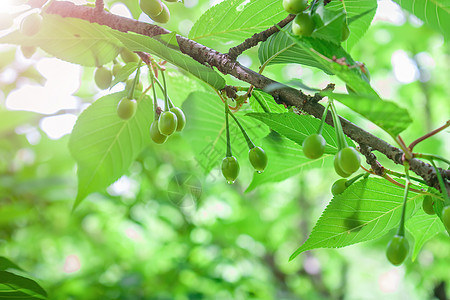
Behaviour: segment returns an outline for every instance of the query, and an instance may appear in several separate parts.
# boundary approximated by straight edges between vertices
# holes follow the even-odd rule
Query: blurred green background
[[[280,183],[266,184],[249,193],[244,193],[253,176],[248,168],[243,168],[235,185],[227,185],[217,168],[209,175],[203,174],[191,151],[189,142],[182,134],[170,139],[164,146],[152,145],[142,153],[126,175],[104,192],[91,195],[75,211],[71,211],[77,188],[75,163],[67,148],[68,136],[50,137],[44,120],[67,113],[76,114],[101,95],[92,84],[92,69],[80,71],[81,84],[77,89],[75,107],[61,109],[52,113],[29,112],[15,107],[12,98],[14,92],[45,81],[45,76],[39,73],[39,61],[47,56],[41,51],[26,62],[15,47],[0,46],[0,239],[0,253],[19,264],[48,291],[50,299],[352,299],[435,299],[435,293],[450,293],[450,243],[447,235],[437,235],[425,245],[416,261],[409,260],[401,267],[392,267],[385,258],[385,247],[393,232],[381,239],[340,249],[320,249],[307,252],[288,263],[289,256],[306,238],[331,197],[330,186],[338,177],[333,171],[330,160],[320,169],[304,170],[301,174]],[[415,122],[402,136],[408,142],[443,124],[449,116],[449,81],[450,49],[441,36],[423,25],[414,17],[394,9],[390,1],[381,1],[374,24],[351,53],[355,59],[364,62],[370,71],[373,85],[384,98],[393,100],[409,110]],[[295,65],[269,66],[263,74],[281,82],[299,77],[307,86],[323,88],[330,81],[336,83],[339,90],[344,91],[344,84],[316,70]],[[186,35],[189,28],[211,3],[207,1],[188,0],[183,4],[170,4],[172,19],[166,27]],[[425,141],[415,148],[419,152],[433,153],[448,157],[450,146],[447,131]],[[342,107],[338,107],[340,114],[367,130],[393,143],[381,130]],[[259,67],[255,48],[244,53],[240,60],[255,70]],[[168,93],[179,103],[193,90],[187,79],[186,86]],[[388,168],[399,169],[388,161],[378,157]],[[137,1],[122,1],[136,10]],[[210,45],[225,52],[227,45]]]

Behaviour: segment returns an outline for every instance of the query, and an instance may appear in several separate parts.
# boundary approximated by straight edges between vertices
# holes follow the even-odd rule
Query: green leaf
[[[0,298],[9,299],[47,299],[47,294],[43,288],[39,284],[32,280],[28,278],[24,277],[8,272],[4,271],[0,271]]]
[[[316,28],[311,36],[317,38],[329,41],[337,45],[341,44],[342,31],[344,24],[346,15],[344,9],[342,8],[339,10],[330,10],[327,4],[326,8],[322,1],[317,8],[313,17],[316,24]]]
[[[268,111],[268,112],[281,113],[287,112],[287,109],[282,104],[278,104],[276,103],[271,95],[260,90],[255,89],[252,93],[252,97],[250,97],[250,104],[254,112],[265,112],[264,108],[261,107],[262,104]],[[261,101],[261,104],[260,103],[256,100],[255,95]]]
[[[360,114],[377,125],[381,128],[395,137],[396,136],[407,128],[412,122],[412,120],[407,110],[398,106],[395,102],[381,100],[377,97],[364,96],[352,94],[339,94],[328,92],[324,92],[323,95],[329,96],[345,105],[354,111]]]
[[[425,213],[422,209],[419,209],[417,213],[406,222],[405,225],[407,229],[413,236],[415,241],[412,256],[412,261],[414,261],[425,243],[436,235],[440,233],[445,233],[446,231],[444,226],[440,220],[436,215],[429,215]]]
[[[102,190],[119,178],[127,171],[132,162],[148,143],[150,139],[148,131],[152,120],[152,104],[150,99],[146,97],[138,103],[136,115],[126,122],[118,117],[116,110],[119,101],[126,96],[126,92],[121,92],[108,95],[97,100],[80,115],[74,127],[69,143],[69,148],[78,165],[78,192],[74,207],[78,206],[83,199],[91,193]]]
[[[392,184],[385,180],[380,178],[369,178],[357,182],[348,187],[343,193],[334,197],[325,209],[306,242],[291,255],[290,260],[294,259],[296,256],[305,251],[318,248],[336,248],[348,246],[357,243],[367,241],[381,237],[391,229],[397,227],[400,221],[402,209],[404,189]],[[410,190],[406,208],[406,218],[408,218],[420,207],[422,196],[411,191]]]
[[[199,164],[207,175],[214,167],[220,163],[225,156],[226,152],[226,145],[225,122],[224,105],[216,94],[197,91],[190,94],[181,107],[185,113],[187,121],[183,134],[186,139],[190,141],[195,156]],[[235,122],[230,117],[230,130],[232,154],[238,158],[248,160],[248,146],[241,132]],[[242,113],[237,113],[236,115],[243,126],[254,143],[258,144],[259,139],[267,135],[269,131],[265,125],[257,124],[252,119],[242,116]]]
[[[279,0],[225,0],[206,11],[197,21],[192,28],[189,34],[189,38],[203,44],[207,45],[212,41],[217,41],[225,43],[228,48],[244,40],[254,34],[265,30],[277,23],[288,15],[284,10]]]
[[[120,82],[125,81],[129,78],[131,74],[137,70],[138,65],[139,64],[135,62],[132,62],[128,63],[122,67],[114,78],[114,79],[111,84],[111,87],[115,85]]]
[[[354,1],[348,0],[343,0],[341,1],[332,1],[326,5],[326,8],[330,10],[339,11],[343,9],[347,12],[347,18],[349,25],[350,35],[346,42],[342,43],[343,47],[349,51],[361,38],[365,33],[370,26],[371,22],[375,15],[377,6],[377,0]]]
[[[430,1],[426,0],[393,0],[396,2],[404,9],[411,13],[415,15],[433,29],[443,34],[446,39],[450,39],[450,1],[446,0],[434,0]]]
[[[288,138],[301,146],[305,138],[312,134],[316,133],[321,121],[313,117],[306,115],[298,115],[292,112],[286,113],[248,113],[247,115],[256,119],[268,125],[271,129]],[[324,123],[322,134],[327,143],[325,150],[325,153],[330,154],[334,154],[338,152],[338,146],[334,127]],[[349,145],[355,145],[348,137],[347,141]]]
[[[225,80],[214,70],[199,63],[190,57],[182,53],[178,50],[172,49],[159,41],[149,37],[132,33],[126,33],[115,31],[111,32],[129,49],[133,51],[141,51],[153,54],[167,61],[199,78],[217,89],[222,89],[225,85]],[[171,34],[172,39],[175,39],[175,34]],[[169,38],[166,36],[165,40]],[[170,38],[168,43],[170,45]]]
[[[7,257],[0,256],[0,271],[3,271],[7,269],[15,269],[21,271],[23,271],[20,267],[13,262],[6,258]]]
[[[75,18],[63,18],[57,15],[49,14],[43,14],[44,18],[41,31],[34,36],[30,37],[22,34],[18,31],[13,32],[6,36],[0,38],[0,43],[14,44],[30,46],[38,46],[50,54],[63,60],[85,66],[100,66],[113,60],[118,54],[121,48],[121,44],[114,36],[110,34],[111,29],[109,27]]]
[[[263,139],[262,146],[268,158],[268,164],[264,172],[260,174],[254,173],[252,181],[246,191],[248,192],[263,184],[274,182],[279,182],[298,174],[307,169],[323,167],[324,161],[327,158],[332,156],[328,154],[323,155],[320,159],[312,160],[304,156],[301,146],[275,132],[271,132],[268,136]]]

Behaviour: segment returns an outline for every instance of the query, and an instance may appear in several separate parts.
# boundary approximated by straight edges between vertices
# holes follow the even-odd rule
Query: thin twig
[[[446,128],[450,126],[450,120],[448,120],[444,125],[428,133],[412,142],[408,147],[411,152],[415,146],[422,141],[438,133]]]

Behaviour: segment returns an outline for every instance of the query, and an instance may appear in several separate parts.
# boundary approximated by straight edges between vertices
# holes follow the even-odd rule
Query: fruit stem
[[[155,79],[154,77],[155,81],[163,93],[164,93],[164,88],[160,81],[155,77]],[[169,108],[175,107],[174,106],[174,105],[172,101],[168,95],[167,95],[169,102]]]
[[[384,168],[386,174],[387,173],[401,178],[401,177],[405,177],[405,174],[388,169]],[[416,177],[410,176],[410,180],[411,179],[424,184],[428,184],[425,181]]]
[[[163,79],[164,91],[163,91],[165,99],[165,111],[170,111],[168,110],[174,106],[171,106],[169,101],[168,98],[166,82],[165,77],[164,71],[161,71],[162,79]]]
[[[269,113],[270,112],[268,108],[264,105],[261,99],[256,93],[252,93],[252,95],[256,100],[261,107],[265,113]]]
[[[402,213],[399,227],[397,233],[398,236],[400,236],[404,237],[405,233],[404,232],[404,226],[406,209],[407,199],[409,189],[411,182],[410,183],[409,170],[409,163],[410,162],[406,161],[404,163],[406,179],[406,182],[404,190],[403,202],[402,209]]]
[[[255,147],[254,143],[253,143],[243,127],[238,120],[234,115],[234,114],[230,112],[230,114],[240,129],[247,143],[250,150],[254,148]]]
[[[450,204],[450,203],[447,191],[442,177],[433,159],[430,158],[429,160],[435,170],[437,178],[441,188],[441,191],[444,197],[445,201],[445,205],[446,205]]]
[[[446,120],[448,121],[442,126],[426,134],[412,142],[408,147],[410,151],[412,151],[415,145],[416,145],[422,141],[438,133],[446,128],[450,126],[450,120]]]
[[[319,135],[321,135],[325,122],[326,117],[329,109],[330,104],[330,100],[328,100],[328,101],[322,116],[320,125],[319,126],[317,133]]]
[[[228,105],[226,99],[224,102],[225,107],[225,111],[226,129],[227,149],[226,150],[226,157],[230,157],[232,156],[231,145],[229,129],[229,122],[228,118],[229,110]]]
[[[158,105],[157,102],[157,96],[155,86],[155,77],[154,77],[152,68],[149,68],[149,72],[151,79],[151,83],[153,94],[153,102],[154,116],[154,120],[158,120],[159,116],[157,112]]]
[[[140,74],[140,70],[142,62],[142,61],[140,58],[137,68],[136,75],[133,80],[129,92],[128,90],[128,94],[127,98],[131,100],[132,99],[134,99],[134,94],[135,88],[139,81]]]
[[[339,118],[332,98],[330,102],[330,104],[332,116],[338,142],[338,148],[339,152],[342,148],[348,147]]]
[[[348,187],[355,182],[360,178],[366,175],[367,174],[369,173],[363,173],[361,174],[360,174],[347,181],[346,180],[345,186]]]

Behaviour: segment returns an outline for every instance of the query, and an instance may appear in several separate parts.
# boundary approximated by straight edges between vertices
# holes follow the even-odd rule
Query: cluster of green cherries
[[[345,179],[357,171],[360,167],[360,156],[356,149],[348,146],[336,109],[332,100],[330,99],[324,111],[320,125],[318,129],[317,133],[309,135],[303,142],[302,145],[303,152],[306,157],[312,159],[318,159],[325,153],[326,142],[322,135],[322,131],[329,108],[330,108],[336,133],[338,144],[338,148],[339,150],[334,159],[334,167],[337,174],[343,178],[336,181],[332,186],[331,190],[333,195],[341,194],[349,186],[359,178],[359,175],[350,180]]]
[[[170,12],[167,6],[160,0],[140,0],[140,7],[143,12],[147,15],[154,21],[160,23],[166,23],[169,21],[170,17]],[[164,0],[167,2],[177,2],[177,0]]]
[[[311,36],[316,27],[316,24],[312,16],[312,10],[305,12],[308,7],[308,0],[283,0],[283,7],[286,12],[296,15],[292,23],[292,31],[295,35],[302,36]],[[344,21],[342,28],[341,42],[348,39],[350,33],[348,25],[346,21]]]
[[[242,133],[246,141],[249,148],[249,160],[251,164],[257,173],[262,173],[266,167],[268,162],[267,156],[265,152],[261,147],[257,146],[253,143],[243,127],[237,118],[229,109],[227,101],[224,101],[225,103],[226,136],[227,142],[226,157],[222,160],[221,169],[223,175],[226,180],[229,184],[233,184],[237,178],[240,171],[240,167],[236,157],[232,155],[229,129],[229,125],[228,116],[230,115],[234,120],[238,126]]]

